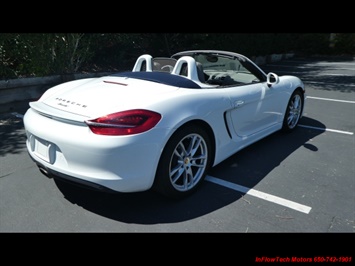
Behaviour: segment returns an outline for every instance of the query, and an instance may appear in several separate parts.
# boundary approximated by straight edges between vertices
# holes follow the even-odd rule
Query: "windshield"
[[[242,85],[261,82],[266,80],[263,73],[259,71],[256,67],[243,57],[234,56],[228,55],[208,53],[194,53],[189,56],[194,58],[196,62],[199,62],[202,66],[203,71],[206,76],[206,83],[223,86],[226,85]]]

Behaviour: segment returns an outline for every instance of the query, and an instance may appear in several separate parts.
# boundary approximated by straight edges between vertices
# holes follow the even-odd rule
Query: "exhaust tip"
[[[49,178],[51,178],[48,172],[44,167],[40,166],[38,166],[40,172]]]

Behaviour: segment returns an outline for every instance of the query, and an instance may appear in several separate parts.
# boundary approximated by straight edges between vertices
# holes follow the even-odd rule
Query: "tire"
[[[202,183],[211,164],[211,145],[209,136],[203,129],[195,125],[189,125],[180,129],[174,133],[163,150],[159,163],[153,187],[158,193],[173,199],[180,199],[193,193]]]
[[[282,130],[285,132],[290,132],[296,128],[299,123],[302,114],[304,102],[304,98],[302,92],[298,90],[296,90],[292,95],[288,103],[284,118]]]

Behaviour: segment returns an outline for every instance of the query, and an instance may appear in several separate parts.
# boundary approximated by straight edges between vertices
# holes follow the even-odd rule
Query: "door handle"
[[[244,101],[243,100],[239,100],[234,103],[235,104],[235,108],[241,107],[244,103]]]

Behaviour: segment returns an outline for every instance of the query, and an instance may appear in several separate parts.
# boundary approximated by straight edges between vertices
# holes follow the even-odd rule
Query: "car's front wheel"
[[[211,164],[211,148],[210,139],[207,133],[201,128],[195,125],[191,125],[182,128],[175,132],[168,142],[162,153],[158,167],[156,176],[153,187],[156,191],[171,198],[182,198],[192,193],[197,189],[204,179],[205,175]]]
[[[300,120],[302,114],[304,101],[302,92],[298,90],[296,90],[292,95],[288,103],[283,123],[283,130],[286,132],[292,131],[298,124]]]

